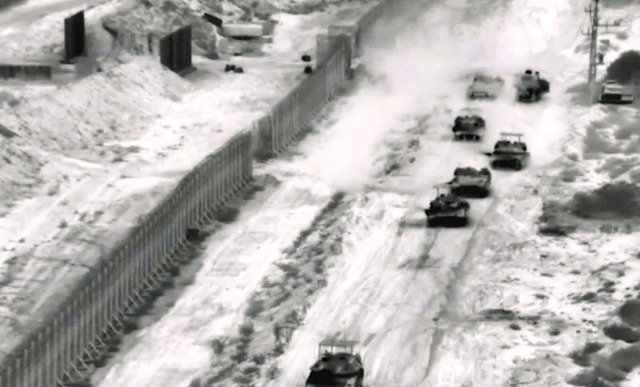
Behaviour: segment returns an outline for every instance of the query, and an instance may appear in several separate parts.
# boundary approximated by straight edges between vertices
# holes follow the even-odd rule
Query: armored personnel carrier
[[[466,167],[464,168],[456,168],[454,172],[454,179],[448,183],[452,192],[459,196],[464,197],[483,198],[488,196],[490,192],[491,178],[491,173],[486,167],[479,170],[472,167]]]
[[[357,341],[330,339],[325,339],[319,344],[318,359],[311,368],[311,371],[306,381],[305,387],[363,387],[364,371],[362,360],[360,354],[354,353],[354,347]]]
[[[468,212],[470,207],[467,201],[458,197],[455,193],[451,192],[451,188],[447,183],[434,186],[437,191],[437,197],[430,202],[429,208],[424,210],[427,217],[427,223],[428,227],[447,226],[459,227],[468,224]]]
[[[517,100],[521,102],[530,102],[539,101],[544,95],[550,91],[550,84],[546,79],[540,78],[539,72],[537,70],[534,74],[531,70],[527,69],[524,73],[517,78],[515,84],[517,92]]]
[[[529,158],[529,153],[525,142],[521,139],[523,135],[520,133],[515,133],[501,132],[501,139],[496,142],[493,152],[490,154],[491,160],[491,167],[495,169],[511,169],[520,170],[528,164]]]
[[[630,104],[634,102],[634,95],[632,87],[625,86],[616,82],[613,80],[608,80],[602,85],[598,102],[601,104]]]
[[[476,108],[463,108],[455,119],[452,129],[454,136],[454,140],[460,140],[481,141],[486,130],[484,117],[483,119],[481,115],[483,110]]]
[[[504,81],[500,76],[493,77],[483,74],[476,74],[473,78],[472,84],[467,87],[467,99],[495,99],[503,89],[504,85]]]

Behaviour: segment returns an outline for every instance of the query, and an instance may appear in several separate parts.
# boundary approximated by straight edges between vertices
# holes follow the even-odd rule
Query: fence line
[[[236,195],[252,180],[253,159],[277,155],[307,129],[316,115],[336,94],[340,86],[347,80],[352,56],[362,55],[370,41],[376,21],[391,14],[394,1],[405,4],[407,0],[387,0],[371,9],[355,26],[349,29],[329,27],[330,53],[314,72],[271,109],[270,113],[255,122],[246,130],[236,135],[217,151],[206,157],[184,177],[167,197],[130,232],[126,238],[80,280],[68,297],[48,319],[24,339],[4,360],[0,367],[0,387],[42,387],[63,385],[82,376],[83,372],[109,349],[112,337],[120,332],[131,320],[149,293],[153,292],[179,265],[175,258],[186,246],[188,234],[191,228],[199,228],[210,221],[214,212]]]

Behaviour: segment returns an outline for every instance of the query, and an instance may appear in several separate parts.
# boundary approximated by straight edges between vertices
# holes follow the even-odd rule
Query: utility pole
[[[596,88],[597,54],[598,17],[598,8],[599,0],[594,0],[595,5],[592,9],[591,5],[584,10],[590,14],[591,26],[589,33],[591,42],[590,43],[589,71],[588,74],[588,82],[590,93],[590,101],[595,101]]]

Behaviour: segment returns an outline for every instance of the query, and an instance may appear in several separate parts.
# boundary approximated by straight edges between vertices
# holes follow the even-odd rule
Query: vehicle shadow
[[[403,229],[416,229],[423,228],[423,229],[427,227],[427,220],[425,216],[421,218],[405,219],[400,221],[398,224],[398,228]]]

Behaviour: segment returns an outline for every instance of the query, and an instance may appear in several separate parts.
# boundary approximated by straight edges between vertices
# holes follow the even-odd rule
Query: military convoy
[[[492,178],[489,168],[460,167],[455,169],[453,179],[447,183],[435,186],[437,190],[437,197],[431,201],[428,208],[424,209],[429,227],[444,225],[453,226],[462,226],[467,224],[470,205],[464,198],[485,198],[490,195]],[[521,170],[528,165],[530,157],[526,144],[522,139],[523,133],[501,132],[501,137],[495,144],[492,152],[486,153],[490,158],[490,166],[494,169],[504,169]],[[480,109],[467,107],[461,110],[455,119],[453,128],[454,140],[482,141],[486,130],[486,124]],[[550,91],[550,83],[545,79],[541,78],[539,72],[527,69],[524,73],[517,76],[515,82],[517,100],[523,102],[532,102],[541,100],[544,95]],[[476,75],[467,90],[467,98],[472,99],[494,99],[505,84],[501,77],[491,77],[484,75]],[[610,82],[602,87],[600,102],[605,103],[612,101],[620,103],[633,101],[618,84]]]
[[[326,339],[319,343],[318,354],[318,360],[312,365],[310,373],[306,381],[305,387],[363,387],[364,371],[363,363],[360,354],[354,352],[354,347],[357,342],[349,340]]]
[[[469,223],[470,203],[463,198],[487,198],[491,193],[492,175],[488,168],[458,167],[454,171],[452,180],[447,183],[435,185],[436,197],[430,201],[428,208],[424,209],[428,227],[437,227],[441,226],[462,227]],[[326,339],[319,343],[318,360],[311,366],[305,387],[363,387],[364,367],[360,354],[354,352],[355,341],[331,339]],[[520,170],[526,166],[530,156],[526,144],[522,139],[523,133],[501,132],[501,137],[495,144],[492,152],[486,154],[491,157],[490,166],[495,169],[507,168]],[[455,119],[453,128],[454,140],[481,140],[486,129],[482,111],[476,108],[463,108]],[[539,77],[538,71],[534,75],[528,69],[516,85],[518,100],[527,101],[539,100],[545,93],[549,92],[549,83]],[[468,89],[470,99],[473,93],[482,93],[477,85]],[[474,79],[474,83],[480,83],[479,79]],[[494,92],[485,95],[495,96]],[[503,84],[501,80],[495,83]]]

